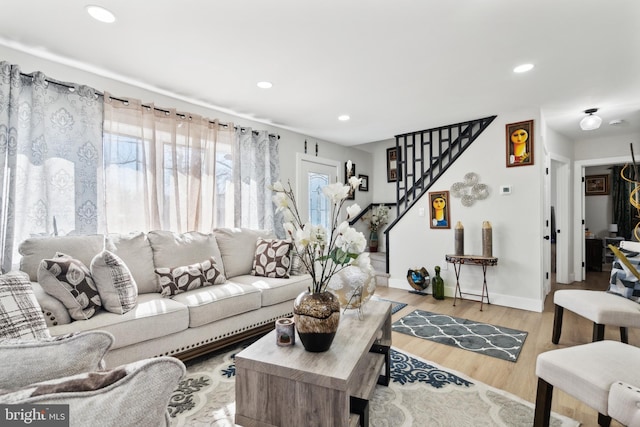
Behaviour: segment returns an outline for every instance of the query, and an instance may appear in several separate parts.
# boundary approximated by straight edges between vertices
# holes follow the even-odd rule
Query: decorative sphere
[[[349,309],[356,309],[368,301],[375,292],[376,285],[375,272],[369,263],[364,269],[356,266],[348,266],[332,276],[330,281],[328,287],[338,298],[341,307]]]

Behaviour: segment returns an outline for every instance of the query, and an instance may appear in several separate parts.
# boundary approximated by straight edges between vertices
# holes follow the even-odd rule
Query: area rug
[[[503,327],[421,310],[415,310],[392,324],[393,331],[417,337],[510,361],[516,362],[528,333],[523,331]]]
[[[534,413],[532,404],[514,395],[474,380],[458,372],[392,348],[391,353],[391,381],[388,387],[377,386],[370,404],[370,427],[403,427],[432,425],[441,427],[478,426],[532,426]],[[174,393],[170,403],[171,427],[234,426],[235,401],[235,367],[234,356],[242,347],[237,347],[188,364],[187,374]],[[555,427],[574,427],[580,424],[567,417],[552,413],[551,425]]]
[[[386,299],[382,298],[379,297],[375,295],[371,297],[371,300],[379,301],[383,301],[390,302],[392,305],[391,314],[394,314],[403,308],[407,306],[407,304]]]

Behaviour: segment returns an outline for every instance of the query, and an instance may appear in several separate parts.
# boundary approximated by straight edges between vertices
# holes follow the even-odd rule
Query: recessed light
[[[102,7],[94,5],[90,5],[86,7],[86,9],[89,15],[95,19],[101,22],[108,23],[113,23],[116,19],[114,14],[108,10]]]
[[[534,67],[534,65],[530,63],[525,63],[527,64],[523,64],[516,66],[513,70],[513,72],[518,73],[522,73],[527,72],[533,69]]]
[[[273,86],[271,82],[265,81],[260,81],[262,82],[258,82],[257,85],[258,87],[264,89],[268,89],[272,87]]]
[[[619,125],[623,123],[623,120],[621,119],[614,119],[609,121],[609,125],[616,126],[614,125]]]
[[[350,116],[345,114],[344,115],[340,115],[338,118],[338,120],[342,121],[346,121],[350,120]]]

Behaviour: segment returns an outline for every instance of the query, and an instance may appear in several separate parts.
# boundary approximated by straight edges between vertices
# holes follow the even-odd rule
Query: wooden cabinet
[[[586,244],[585,245],[586,248],[585,253],[585,266],[587,271],[602,271],[603,253],[603,243],[602,239],[594,238],[585,239]]]

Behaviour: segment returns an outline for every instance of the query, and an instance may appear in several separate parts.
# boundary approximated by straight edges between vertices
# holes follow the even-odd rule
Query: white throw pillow
[[[93,279],[97,287],[103,307],[110,312],[118,314],[123,314],[129,311],[135,307],[137,303],[138,290],[136,282],[126,264],[116,255],[108,250],[104,250],[93,258],[90,268]]]
[[[142,232],[135,232],[128,234],[110,234],[105,237],[105,249],[117,255],[127,266],[137,284],[139,294],[152,293],[156,293],[160,291],[156,276],[153,271],[155,267],[154,263],[153,254],[150,242],[146,234]]]
[[[266,230],[254,230],[242,228],[217,228],[213,230],[216,237],[222,258],[222,264],[224,264],[224,273],[227,278],[251,274],[253,264],[255,257],[256,241],[260,238],[269,238],[276,237]]]
[[[0,276],[0,338],[12,338],[33,339],[46,338],[50,337],[41,308],[37,301],[32,288],[31,283],[27,274],[19,271],[13,271]]]
[[[224,267],[220,261],[222,259],[215,236],[212,233],[206,234],[198,232],[176,233],[168,231],[152,231],[147,234],[152,248],[155,268],[184,266],[200,262],[207,259],[212,256],[218,261],[218,267],[222,274],[226,276]]]

